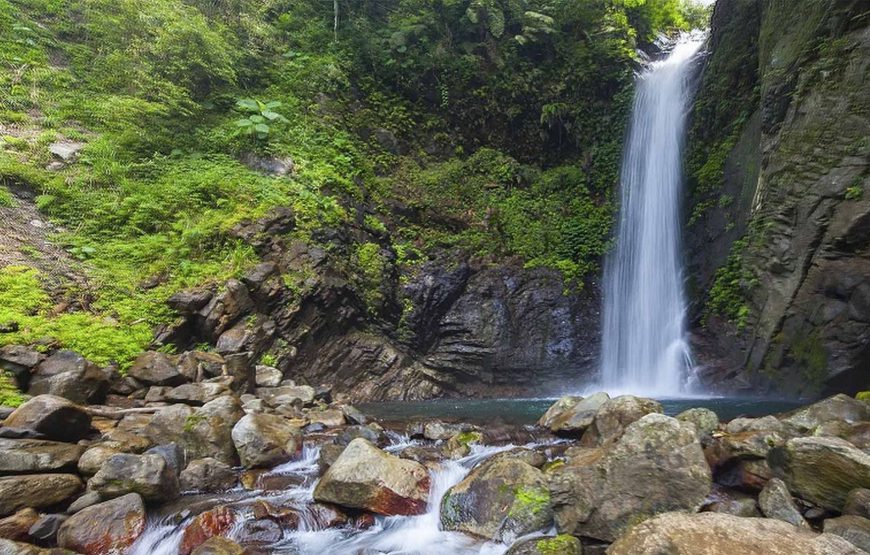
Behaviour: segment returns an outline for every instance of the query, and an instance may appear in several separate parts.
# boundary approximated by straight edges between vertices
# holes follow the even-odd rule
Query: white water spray
[[[604,312],[601,368],[603,387],[609,391],[621,391],[664,397],[685,394],[692,361],[685,335],[685,304],[680,247],[680,202],[682,178],[682,150],[685,132],[685,118],[691,99],[690,74],[691,60],[703,44],[703,36],[696,33],[679,40],[667,58],[654,64],[639,78],[628,142],[624,151],[621,175],[621,204],[616,248],[607,262],[604,297]]]

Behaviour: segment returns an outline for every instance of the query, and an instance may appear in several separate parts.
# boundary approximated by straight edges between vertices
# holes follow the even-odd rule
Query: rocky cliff
[[[705,365],[704,380],[732,389],[812,395],[831,389],[856,390],[868,386],[870,362],[870,14],[866,1],[789,1],[719,0],[714,12],[708,55],[700,79],[688,142],[689,196],[686,209],[688,258],[696,347]]]

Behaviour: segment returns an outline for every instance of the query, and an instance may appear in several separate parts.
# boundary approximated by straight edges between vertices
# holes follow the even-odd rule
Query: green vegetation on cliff
[[[357,228],[363,233],[350,261],[363,299],[377,307],[379,279],[395,261],[382,252],[423,254],[455,247],[492,260],[519,256],[527,265],[557,267],[580,286],[607,247],[621,142],[630,100],[636,48],[658,32],[690,26],[701,14],[676,0],[577,0],[507,2],[472,0],[430,3],[406,0],[392,5],[338,2],[339,18],[326,2],[161,0],[0,0],[0,208],[30,202],[61,229],[52,236],[85,271],[87,287],[37,287],[42,275],[5,269],[6,292],[22,288],[58,299],[76,297],[74,314],[57,315],[43,301],[23,310],[6,307],[3,317],[17,322],[19,332],[0,336],[0,344],[49,336],[99,361],[125,361],[150,339],[144,331],[173,318],[163,301],[176,290],[237,275],[257,260],[253,249],[232,235],[233,226],[282,205],[294,208],[298,240],[320,242],[326,229]],[[48,147],[61,141],[81,149],[62,161]],[[122,341],[102,335],[117,328],[128,330]]]

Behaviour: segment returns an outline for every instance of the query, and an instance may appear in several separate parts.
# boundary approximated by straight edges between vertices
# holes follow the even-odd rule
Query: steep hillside
[[[714,10],[709,54],[700,83],[689,141],[690,182],[687,239],[698,349],[707,358],[706,381],[757,393],[768,391],[814,395],[828,389],[867,389],[870,364],[870,12],[865,1],[760,1],[720,0]]]

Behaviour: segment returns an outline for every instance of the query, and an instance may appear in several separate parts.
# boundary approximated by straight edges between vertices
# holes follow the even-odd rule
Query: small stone
[[[31,527],[28,534],[34,539],[43,544],[50,543],[54,543],[60,527],[70,517],[60,514],[47,514],[40,517]]]
[[[78,512],[85,508],[89,507],[101,502],[102,499],[98,493],[93,491],[90,491],[85,493],[71,503],[67,510],[70,515]]]

